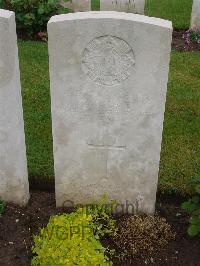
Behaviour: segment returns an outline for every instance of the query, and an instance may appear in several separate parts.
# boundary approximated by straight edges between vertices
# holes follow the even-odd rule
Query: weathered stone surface
[[[72,9],[75,12],[80,12],[91,11],[91,0],[73,0],[66,2],[63,0],[61,0],[61,5],[66,8]]]
[[[100,0],[100,10],[105,11],[113,11],[126,12],[131,13],[144,14],[144,12],[145,0]]]
[[[195,31],[200,31],[200,0],[193,0],[192,14],[191,17],[191,29]]]
[[[162,134],[171,44],[172,27],[171,22],[159,19],[119,12],[84,12],[84,13],[53,16],[48,24],[52,113],[54,148],[56,195],[57,206],[61,206],[64,202],[69,201],[76,203],[88,203],[96,199],[100,199],[105,192],[109,199],[114,199],[123,204],[130,203],[140,210],[147,213],[153,213],[156,195]]]
[[[21,90],[19,68],[15,20],[15,16],[13,12],[0,9],[0,198],[6,201],[11,201],[24,206],[28,202],[29,196],[29,190],[27,168],[25,143],[24,132],[23,114],[22,107]]]

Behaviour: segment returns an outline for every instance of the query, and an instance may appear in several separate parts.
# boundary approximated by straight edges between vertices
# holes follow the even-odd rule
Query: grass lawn
[[[187,182],[198,170],[200,163],[200,90],[199,86],[200,82],[200,53],[196,52],[187,52],[183,53],[172,51],[171,63],[165,119],[160,171],[160,189],[163,191],[176,191],[182,193],[187,192]],[[25,42],[19,41],[19,48],[21,75],[23,94],[26,140],[27,146],[29,177],[46,178],[53,178],[54,174],[53,169],[52,142],[51,129],[50,102],[48,64],[47,44],[38,42]]]
[[[192,0],[146,0],[145,11],[145,15],[150,16],[157,17],[165,19],[170,20],[173,22],[173,26],[174,28],[183,29],[187,29],[189,28],[192,9]]]
[[[175,28],[184,29],[188,29],[190,24],[190,20],[192,7],[192,0],[146,0],[145,9],[145,15],[150,16],[157,17],[165,19],[170,20],[173,22],[173,27]],[[92,9],[95,10],[99,10],[100,2],[100,0],[92,0]]]
[[[164,191],[175,191],[184,193],[188,191],[187,183],[190,178],[195,175],[195,173],[200,172],[200,66],[200,52],[186,52],[182,53],[173,51],[171,57],[171,62],[169,78],[167,99],[166,108],[163,139],[161,156],[160,173],[160,188]]]
[[[23,100],[24,110],[25,128],[27,148],[28,163],[29,173],[30,177],[53,177],[53,160],[51,126],[50,103],[49,81],[48,64],[48,57],[47,44],[38,42],[20,42],[19,45],[20,67],[21,71],[21,79],[23,91]]]

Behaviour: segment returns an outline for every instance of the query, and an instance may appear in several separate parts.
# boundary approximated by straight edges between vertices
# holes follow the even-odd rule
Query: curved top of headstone
[[[10,18],[13,14],[14,16],[14,12],[13,11],[3,10],[5,9],[0,9],[0,17],[6,18]]]
[[[56,23],[70,20],[74,20],[93,19],[114,19],[127,20],[134,21],[140,23],[151,24],[156,26],[161,27],[172,29],[172,22],[167,20],[164,20],[159,18],[149,17],[147,16],[130,13],[111,11],[93,11],[89,12],[81,12],[65,14],[58,15],[54,16],[49,20],[48,24],[52,23]]]

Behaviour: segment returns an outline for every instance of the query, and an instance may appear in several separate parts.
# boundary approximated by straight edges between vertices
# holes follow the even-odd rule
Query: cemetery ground
[[[115,265],[144,265],[149,264],[162,265],[198,265],[200,260],[200,240],[196,238],[191,238],[187,235],[188,215],[181,210],[180,205],[184,198],[188,196],[188,182],[198,170],[199,160],[199,134],[200,130],[199,115],[199,93],[198,89],[200,74],[200,53],[196,51],[179,51],[172,49],[171,60],[163,139],[160,169],[158,198],[156,208],[157,213],[166,219],[171,226],[172,232],[176,234],[175,239],[170,241],[168,246],[154,253],[145,256],[132,258],[121,262],[115,259]],[[19,49],[25,123],[26,139],[31,190],[31,200],[25,209],[12,204],[8,204],[5,212],[0,220],[0,248],[1,252],[0,265],[30,265],[32,256],[31,247],[33,243],[32,236],[38,233],[40,227],[46,226],[51,215],[64,212],[55,208],[55,202],[53,172],[53,163],[50,106],[48,60],[47,43],[19,41]],[[106,239],[105,244],[114,246],[112,239]]]
[[[8,204],[5,212],[0,220],[0,254],[0,265],[5,266],[25,266],[30,265],[32,256],[31,248],[33,244],[33,235],[38,234],[40,228],[45,227],[49,220],[50,216],[70,210],[55,208],[55,196],[53,192],[32,191],[30,202],[26,208],[21,208],[13,204]],[[174,197],[158,196],[156,210],[158,215],[165,218],[172,228],[172,232],[176,234],[175,239],[170,241],[168,245],[163,247],[153,254],[131,257],[131,250],[127,249],[128,255],[130,252],[130,258],[120,262],[117,257],[113,259],[114,265],[167,265],[179,265],[183,266],[194,265],[199,265],[200,257],[199,251],[200,249],[200,242],[199,238],[190,238],[186,232],[188,224],[188,217],[180,208],[180,206],[182,199],[175,196]],[[116,249],[118,256],[120,253],[120,249],[117,249],[112,238],[107,238],[102,241],[106,245]],[[146,235],[145,241],[147,241],[150,235]],[[119,225],[122,218],[117,218]]]

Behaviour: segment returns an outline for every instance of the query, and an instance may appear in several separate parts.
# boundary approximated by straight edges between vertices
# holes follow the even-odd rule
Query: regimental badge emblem
[[[117,85],[128,78],[135,64],[135,60],[134,53],[130,45],[125,41],[117,37],[111,36],[103,36],[94,39],[88,44],[83,53],[82,58],[82,68],[86,75],[88,75],[90,79],[99,84],[109,86]]]

